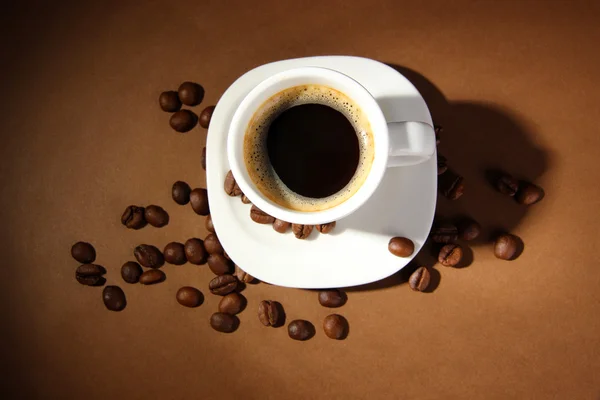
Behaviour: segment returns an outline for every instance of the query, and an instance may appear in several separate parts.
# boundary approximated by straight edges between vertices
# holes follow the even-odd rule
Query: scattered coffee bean
[[[292,225],[292,231],[297,239],[305,239],[309,237],[312,232],[314,227],[313,225],[293,224]]]
[[[463,255],[463,251],[461,246],[456,244],[448,244],[443,246],[440,251],[438,257],[438,261],[443,265],[449,267],[453,267],[459,264],[461,260]]]
[[[213,224],[211,215],[210,214],[206,217],[205,222],[205,227],[208,232],[215,233],[214,225]]]
[[[315,328],[314,328],[313,324],[308,321],[304,320],[295,320],[290,322],[288,326],[288,334],[291,339],[302,341],[307,340],[314,336],[315,332]]]
[[[197,289],[193,287],[188,286],[184,286],[177,291],[176,296],[177,302],[183,306],[192,308],[197,307],[202,304],[203,300],[203,296],[201,292]]]
[[[232,197],[241,195],[242,193],[241,189],[238,186],[231,170],[227,173],[224,183],[224,189],[227,194]]]
[[[157,269],[151,269],[143,272],[139,279],[139,282],[144,285],[150,285],[159,283],[163,282],[166,278],[165,272]]]
[[[104,304],[108,310],[115,311],[122,311],[126,306],[126,299],[125,295],[123,291],[120,287],[116,286],[106,286],[103,291],[102,295]]]
[[[93,263],[96,258],[96,253],[94,247],[90,243],[84,242],[77,242],[72,246],[71,250],[71,254],[74,259],[79,262],[84,264]]]
[[[494,253],[497,258],[505,260],[512,260],[516,257],[519,250],[520,244],[520,240],[515,235],[509,234],[501,234],[496,240],[494,246]]]
[[[224,257],[228,259],[229,260],[231,260],[230,256],[228,255],[226,251],[223,252]]]
[[[458,230],[461,239],[468,241],[476,239],[481,233],[482,228],[480,224],[475,221],[471,219],[465,219],[458,224]]]
[[[130,229],[135,229],[135,230],[143,228],[146,224],[146,221],[144,215],[145,208],[132,205],[129,205],[125,210],[121,218],[121,223]]]
[[[177,242],[171,242],[166,245],[163,251],[165,261],[170,264],[179,265],[184,265],[187,261],[184,244]]]
[[[409,285],[412,290],[417,291],[422,291],[426,290],[429,285],[430,281],[430,273],[427,267],[421,266],[417,270],[413,272],[409,278]]]
[[[101,266],[93,264],[84,264],[79,266],[76,270],[76,280],[81,284],[89,286],[102,286],[106,281],[104,277],[102,277],[107,271]]]
[[[250,213],[251,219],[255,222],[261,224],[269,224],[274,222],[275,218],[264,212],[254,205],[251,206]]]
[[[238,279],[241,282],[247,283],[251,283],[255,281],[255,278],[251,275],[242,270],[238,265],[235,265],[235,270],[234,274]]]
[[[442,195],[446,197],[451,200],[456,200],[463,195],[465,186],[463,177],[448,169],[443,175],[439,175],[438,182],[438,188]]]
[[[434,129],[436,140],[436,145],[439,145],[440,143],[440,136],[443,131],[443,127],[439,125],[434,125]]]
[[[323,326],[324,331],[327,337],[332,339],[339,340],[345,339],[348,333],[349,327],[348,322],[345,317],[337,314],[333,314],[328,316],[324,319]]]
[[[182,103],[189,106],[193,106],[197,105],[201,103],[204,97],[204,90],[202,86],[196,83],[187,81],[181,84],[178,89],[178,96]]]
[[[545,194],[542,188],[536,185],[526,182],[522,182],[520,185],[515,197],[516,201],[520,204],[527,205],[531,205],[536,203],[543,199]]]
[[[144,216],[147,222],[151,225],[155,227],[162,227],[168,224],[169,220],[169,216],[167,212],[161,207],[156,205],[150,205],[145,208]]]
[[[197,122],[197,116],[192,111],[188,110],[180,110],[174,113],[173,113],[169,121],[171,128],[178,132],[183,133],[187,132],[194,128]]]
[[[242,203],[247,204],[251,204],[251,202],[246,195],[242,193],[241,198]]]
[[[437,167],[438,175],[441,175],[447,171],[448,167],[447,163],[447,159],[442,155],[439,152],[437,155]]]
[[[162,110],[166,112],[175,112],[181,109],[181,102],[176,91],[165,91],[160,94],[159,99],[159,104]]]
[[[274,230],[280,233],[284,233],[288,230],[291,225],[290,223],[279,219],[275,219],[272,226]]]
[[[141,275],[142,275],[143,271],[141,267],[137,262],[130,261],[123,264],[121,268],[121,275],[124,281],[128,283],[133,284],[138,283]]]
[[[241,312],[245,306],[246,300],[241,294],[233,292],[223,297],[219,303],[218,308],[219,312],[226,313],[226,314],[235,315]]]
[[[210,324],[212,328],[219,332],[225,333],[229,333],[233,332],[238,328],[239,324],[239,320],[236,316],[220,312],[217,312],[212,315],[210,319]]]
[[[138,246],[134,250],[134,255],[138,263],[147,268],[160,268],[164,263],[164,259],[163,255],[158,248],[152,245],[143,244]]]
[[[204,216],[208,215],[210,211],[209,208],[209,204],[207,190],[203,188],[195,188],[190,194],[190,203],[192,208],[196,214]]]
[[[326,234],[327,234],[331,232],[335,227],[336,225],[336,221],[332,221],[334,222],[331,222],[323,224],[319,224],[314,227],[321,233]]]
[[[210,254],[212,254],[217,253],[222,254],[224,250],[218,238],[215,233],[211,233],[207,235],[207,236],[204,240],[204,244],[206,251]]]
[[[197,265],[201,265],[207,263],[207,254],[202,239],[192,238],[188,239],[184,245],[185,254],[188,261],[193,264]]]
[[[282,308],[279,302],[268,300],[264,300],[259,303],[258,312],[258,317],[262,324],[268,327],[270,326],[275,327],[280,326],[281,309]]]
[[[210,122],[215,109],[215,106],[207,106],[201,113],[199,117],[199,123],[201,127],[205,128],[209,128]]]
[[[190,200],[191,187],[185,182],[181,181],[178,181],[173,184],[172,189],[172,197],[175,202],[180,205],[186,205]]]
[[[403,237],[393,237],[388,244],[388,250],[394,255],[398,257],[408,257],[413,254],[415,248],[414,244],[410,239]]]
[[[517,192],[519,184],[517,179],[507,174],[501,174],[497,179],[495,183],[495,188],[501,193],[510,196],[514,196]]]
[[[212,294],[219,295],[223,296],[235,291],[238,289],[239,282],[237,278],[233,275],[226,274],[217,276],[209,282],[209,289]]]
[[[347,295],[343,292],[339,290],[335,289],[325,290],[319,291],[318,296],[319,302],[322,306],[331,308],[335,308],[343,306],[347,300]]]
[[[457,227],[452,224],[444,223],[439,225],[435,225],[430,232],[430,236],[433,242],[438,243],[445,243],[443,244],[454,242],[458,239],[458,231]]]
[[[223,254],[215,253],[209,256],[207,261],[210,269],[216,275],[231,274],[234,270],[232,262],[223,256]]]

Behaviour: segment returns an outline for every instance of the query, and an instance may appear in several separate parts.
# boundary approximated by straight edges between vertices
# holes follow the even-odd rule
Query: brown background
[[[5,398],[225,398],[598,399],[600,395],[600,276],[598,263],[599,147],[597,116],[600,105],[599,70],[600,16],[598,2],[439,1],[420,5],[389,1],[345,1],[238,1],[105,2],[96,4],[43,5],[20,2],[19,9],[3,6],[0,62],[2,67],[0,189],[1,249],[2,381]],[[496,261],[485,239],[473,246],[473,263],[461,270],[435,266],[432,293],[412,293],[401,273],[380,283],[352,290],[347,305],[338,311],[351,322],[350,336],[340,343],[327,339],[319,326],[330,310],[320,307],[314,292],[258,284],[245,290],[249,303],[237,332],[228,336],[211,331],[207,320],[219,301],[206,290],[211,271],[201,266],[164,267],[169,280],[157,286],[126,285],[119,276],[120,264],[131,259],[133,246],[145,242],[162,246],[170,241],[204,236],[203,219],[170,200],[170,185],[179,178],[199,187],[206,181],[198,159],[206,137],[201,127],[184,136],[170,131],[167,114],[158,109],[157,94],[186,80],[199,81],[206,89],[205,105],[216,103],[221,93],[242,73],[263,63],[293,57],[332,54],[364,56],[401,66],[430,102],[434,119],[446,127],[441,150],[468,182],[465,196],[454,204],[440,198],[440,213],[451,217],[467,212],[484,224],[487,235],[501,228],[521,235],[527,247],[515,262]],[[123,286],[129,304],[122,313],[107,312],[101,301],[101,288],[82,287],[73,279],[77,263],[69,257],[70,246],[77,240],[91,241],[98,251],[97,262],[108,268],[108,283]],[[542,203],[526,209],[495,193],[485,182],[486,168],[501,168],[542,185],[548,194]],[[256,319],[257,302],[266,298],[281,300],[290,319],[305,318],[317,325],[317,335],[305,344],[288,339],[285,329],[266,329]],[[131,204],[162,204],[172,216],[169,226],[128,231],[118,223],[123,208]],[[181,285],[195,285],[206,293],[205,303],[197,309],[183,309],[173,296]],[[428,254],[421,254],[418,262],[432,263]]]

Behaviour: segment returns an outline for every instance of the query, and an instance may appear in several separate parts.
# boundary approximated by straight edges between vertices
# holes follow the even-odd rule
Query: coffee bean
[[[291,225],[290,223],[279,219],[275,219],[273,223],[273,229],[276,231],[280,233],[284,233],[288,230]]]
[[[139,282],[144,285],[150,285],[159,283],[163,282],[166,278],[165,272],[157,269],[151,269],[143,272],[139,279]]]
[[[197,289],[189,286],[186,286],[181,288],[177,291],[176,296],[177,302],[183,306],[192,308],[197,307],[202,304],[203,300],[203,296],[201,292]]]
[[[223,296],[235,291],[238,289],[239,282],[237,278],[233,275],[226,274],[217,276],[209,282],[209,288],[210,292],[214,294]]]
[[[103,291],[102,295],[104,304],[108,310],[115,311],[122,311],[126,306],[126,299],[125,295],[123,291],[120,287],[116,286],[106,286]]]
[[[180,110],[174,113],[171,117],[169,122],[172,129],[178,132],[183,133],[187,132],[194,128],[197,122],[197,116],[191,111],[186,109],[184,110]]]
[[[271,326],[275,327],[280,326],[281,309],[282,308],[279,302],[268,300],[264,300],[259,303],[258,312],[258,317],[261,323],[266,326]]]
[[[250,216],[253,221],[258,223],[261,224],[269,224],[274,222],[275,218],[271,216],[264,212],[254,205],[251,208],[250,212]]]
[[[228,259],[229,260],[231,260],[230,256],[228,255],[226,251],[223,252],[224,257]]]
[[[440,143],[440,138],[441,134],[443,131],[443,127],[439,125],[434,125],[434,129],[436,140],[436,145],[439,145]]]
[[[209,267],[214,274],[217,275],[231,274],[233,271],[233,263],[222,255],[223,254],[215,253],[208,256],[208,263]]]
[[[458,230],[461,239],[468,241],[476,239],[481,233],[482,228],[480,224],[475,221],[471,219],[465,219],[458,224]]]
[[[209,208],[209,202],[208,197],[207,190],[203,188],[195,188],[190,194],[190,203],[192,208],[196,214],[204,216],[208,215],[210,211]]]
[[[457,227],[449,223],[443,223],[438,225],[434,225],[430,233],[430,236],[433,242],[438,243],[450,243],[456,241],[458,238],[458,231]]]
[[[88,276],[80,275],[76,273],[76,279],[80,284],[88,286],[101,286],[105,284],[107,280],[103,277],[99,275],[92,275]]]
[[[205,226],[206,230],[212,233],[215,233],[214,225],[213,224],[211,215],[208,215],[205,220]]]
[[[207,259],[207,253],[204,247],[202,239],[192,238],[187,240],[184,246],[185,254],[188,261],[193,264],[197,265],[201,265],[206,263]]]
[[[125,210],[121,218],[121,223],[130,229],[135,229],[135,230],[143,228],[146,224],[146,221],[144,215],[145,210],[144,207],[138,207],[133,205],[129,205]]]
[[[228,314],[233,315],[240,313],[243,309],[246,303],[246,301],[244,297],[238,293],[233,292],[223,297],[219,303],[218,308],[219,312]]]
[[[527,205],[531,205],[536,203],[543,199],[545,195],[544,190],[540,187],[536,185],[526,182],[522,182],[520,185],[515,197],[516,201],[520,204]]]
[[[314,227],[313,225],[293,224],[292,225],[292,231],[297,239],[305,239],[310,236],[312,232]]]
[[[210,122],[215,109],[215,106],[207,106],[201,113],[199,117],[199,124],[204,128],[209,128]]]
[[[349,329],[348,322],[343,316],[337,314],[333,314],[328,316],[324,319],[323,326],[324,331],[327,337],[337,340],[341,340],[346,338]]]
[[[181,107],[181,102],[176,91],[165,91],[160,94],[159,99],[159,104],[162,110],[166,112],[173,112],[178,111]]]
[[[422,291],[426,290],[429,285],[430,281],[430,273],[427,267],[422,266],[412,273],[409,278],[409,285],[412,290],[417,291]]]
[[[172,197],[175,202],[180,205],[186,205],[190,200],[191,187],[185,182],[181,181],[178,181],[173,184],[172,189]]]
[[[143,267],[150,268],[160,268],[164,263],[164,259],[163,255],[158,248],[152,245],[143,244],[138,246],[134,250],[134,255],[136,259]]]
[[[247,283],[251,283],[255,281],[255,278],[251,275],[242,270],[238,265],[235,265],[235,270],[234,274],[238,279],[241,282]]]
[[[229,333],[234,332],[238,328],[239,324],[239,320],[236,316],[220,312],[217,312],[212,315],[210,319],[210,324],[212,328],[219,332],[225,333]]]
[[[459,264],[461,260],[463,255],[463,251],[461,246],[456,244],[448,244],[443,246],[440,251],[438,257],[438,261],[443,265],[449,267],[453,267]]]
[[[242,203],[247,204],[251,204],[251,202],[248,197],[244,194],[242,192],[241,199]]]
[[[446,197],[451,200],[456,200],[462,196],[464,192],[465,186],[463,177],[448,169],[446,172],[438,177],[438,189],[442,195]]]
[[[204,97],[204,90],[202,86],[196,83],[186,81],[181,84],[178,89],[178,96],[182,103],[189,106],[193,106],[197,105],[201,103]]]
[[[206,172],[206,147],[203,147],[201,159],[201,165],[204,171],[205,170]]]
[[[315,333],[315,329],[312,323],[308,321],[304,320],[295,320],[290,322],[288,326],[288,333],[289,337],[295,340],[304,341],[309,339],[313,337]]]
[[[164,257],[166,262],[170,264],[179,265],[186,264],[187,260],[185,252],[185,248],[183,244],[178,242],[171,242],[165,246],[163,251]]]
[[[510,234],[500,234],[496,239],[494,246],[494,253],[497,258],[505,260],[512,260],[516,257],[519,250],[520,244],[519,238],[514,235]]]
[[[76,274],[83,276],[89,276],[102,275],[106,274],[106,269],[103,267],[99,265],[93,264],[81,264],[76,270]]]
[[[123,264],[121,268],[121,275],[124,281],[131,284],[138,283],[141,275],[142,275],[143,271],[140,265],[135,262],[130,261]]]
[[[439,153],[437,155],[437,167],[438,175],[442,175],[444,173],[448,170],[447,160],[444,156]]]
[[[336,221],[332,221],[334,222],[331,222],[323,224],[319,224],[314,227],[321,233],[326,234],[327,234],[331,232],[335,227],[336,225]]]
[[[388,244],[388,250],[394,255],[398,257],[408,257],[413,254],[415,248],[414,244],[410,239],[403,237],[393,237]]]
[[[224,189],[226,193],[230,196],[238,196],[242,194],[241,190],[237,184],[235,179],[231,170],[227,173],[224,183]]]
[[[206,251],[210,254],[212,254],[217,253],[222,254],[224,250],[217,236],[213,233],[210,233],[204,240],[204,244]]]
[[[96,257],[96,253],[94,247],[90,243],[84,242],[77,242],[72,246],[71,250],[71,254],[74,259],[79,262],[85,264],[94,262]]]
[[[167,212],[161,207],[156,205],[150,205],[145,208],[144,216],[147,222],[151,225],[155,227],[162,227],[168,224],[169,220],[169,216]]]
[[[497,179],[495,183],[495,188],[501,193],[510,196],[514,196],[517,192],[519,184],[517,179],[507,174],[501,174]]]
[[[319,302],[322,306],[331,308],[335,308],[343,306],[347,302],[347,297],[345,293],[339,290],[335,289],[330,289],[328,290],[323,290],[318,293]]]

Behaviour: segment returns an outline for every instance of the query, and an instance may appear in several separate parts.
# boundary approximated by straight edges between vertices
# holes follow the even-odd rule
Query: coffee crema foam
[[[255,113],[249,123],[245,133],[244,142],[244,159],[247,171],[252,181],[262,194],[272,201],[291,210],[307,212],[323,211],[335,207],[352,197],[364,183],[370,171],[374,158],[374,136],[368,119],[362,110],[347,96],[338,90],[322,85],[301,85],[286,89],[276,94],[263,103]],[[267,138],[271,123],[283,112],[295,106],[305,104],[318,104],[328,106],[342,113],[352,125],[357,135],[359,147],[359,159],[356,171],[346,186],[339,191],[327,197],[319,198],[312,198],[301,195],[289,189],[276,173],[269,160],[267,145]]]

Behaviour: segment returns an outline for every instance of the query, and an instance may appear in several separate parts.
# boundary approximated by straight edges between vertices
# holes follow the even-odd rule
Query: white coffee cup
[[[337,221],[355,211],[368,200],[378,187],[387,167],[400,167],[418,164],[430,158],[435,153],[435,134],[432,126],[423,122],[409,121],[401,121],[387,122],[375,98],[358,82],[346,75],[331,69],[316,67],[302,67],[281,72],[266,79],[251,90],[242,101],[236,111],[229,127],[227,149],[230,168],[240,188],[252,203],[268,214],[288,222],[311,225]],[[284,90],[301,85],[323,85],[337,90],[345,94],[361,109],[368,119],[373,133],[374,151],[374,159],[369,173],[360,188],[349,198],[341,204],[325,210],[310,212],[292,210],[274,202],[261,193],[249,176],[244,158],[244,138],[248,126],[256,111],[271,97]]]

